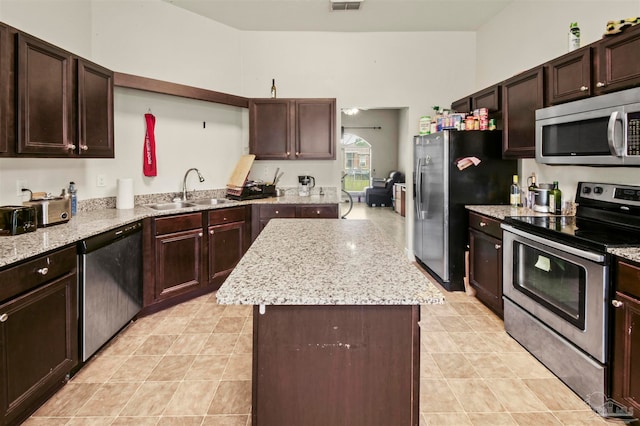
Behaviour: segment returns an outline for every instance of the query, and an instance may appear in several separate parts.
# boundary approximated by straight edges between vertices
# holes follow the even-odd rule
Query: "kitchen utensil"
[[[298,188],[299,196],[310,196],[310,191],[315,185],[315,177],[306,175],[298,176],[299,182]]]
[[[277,185],[277,184],[281,178],[283,176],[284,172],[280,172],[275,179],[273,183],[274,186]]]

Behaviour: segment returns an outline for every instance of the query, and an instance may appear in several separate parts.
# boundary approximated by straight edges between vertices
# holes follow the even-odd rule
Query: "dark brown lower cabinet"
[[[611,375],[612,383],[612,398],[620,404],[632,409],[636,416],[640,411],[640,332],[638,328],[640,324],[640,266],[633,265],[623,262],[618,262],[615,298],[612,302],[614,309],[614,337]]]
[[[252,426],[280,426],[284,425],[331,426],[419,426],[419,306],[313,306],[266,306],[264,313],[254,306]]]
[[[0,425],[17,425],[32,413],[67,381],[69,373],[77,363],[78,354],[77,321],[77,282],[75,266],[75,249],[66,252],[74,262],[73,269],[19,296],[4,302],[0,308]],[[3,285],[11,280],[30,281],[28,274],[38,275],[57,274],[56,265],[60,258],[50,257],[51,270],[46,272],[40,264],[35,270],[35,264],[28,263],[23,271],[15,270],[1,273]]]
[[[502,318],[503,314],[502,285],[502,234],[499,221],[488,217],[470,212],[469,217],[469,264],[469,282],[476,291],[476,298],[496,313]]]
[[[209,228],[209,278],[211,282],[219,288],[222,282],[220,279],[225,277],[230,273],[241,258],[243,254],[244,226],[244,222],[223,225],[213,226]]]
[[[339,214],[338,204],[257,204],[253,206],[252,233],[252,242],[272,218],[328,218],[337,219]]]

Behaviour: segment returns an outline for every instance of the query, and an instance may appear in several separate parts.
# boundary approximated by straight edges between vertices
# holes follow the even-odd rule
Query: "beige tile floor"
[[[24,425],[178,425],[241,426],[250,425],[252,324],[250,306],[218,306],[214,295],[207,295],[136,321],[123,331],[29,419]],[[423,306],[421,324],[420,425],[580,425],[605,424],[582,401],[504,332],[501,320],[476,300],[461,293],[447,293],[445,305]],[[357,205],[350,218],[369,217],[403,247],[404,219],[390,210]]]

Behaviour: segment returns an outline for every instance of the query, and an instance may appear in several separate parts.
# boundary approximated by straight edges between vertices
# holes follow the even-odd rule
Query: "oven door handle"
[[[502,224],[501,226],[503,230],[532,241],[541,244],[548,246],[557,250],[562,251],[599,263],[604,263],[605,259],[604,255],[599,254],[592,252],[583,250],[567,245],[548,240],[518,229],[506,224]]]

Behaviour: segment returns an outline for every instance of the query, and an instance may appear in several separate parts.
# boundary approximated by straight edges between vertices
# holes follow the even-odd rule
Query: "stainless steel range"
[[[506,218],[503,224],[503,266],[504,321],[506,331],[595,409],[599,409],[608,394],[609,336],[610,320],[608,310],[611,293],[610,272],[611,256],[607,252],[607,247],[640,245],[640,186],[579,182],[576,195],[577,211],[575,217],[563,216],[531,216]]]

